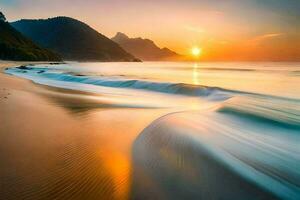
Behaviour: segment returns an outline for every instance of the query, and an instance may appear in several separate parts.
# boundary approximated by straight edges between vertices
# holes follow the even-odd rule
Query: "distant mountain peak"
[[[117,33],[114,37],[115,40],[119,40],[128,39],[130,38],[125,34],[121,32],[117,32]]]
[[[117,43],[128,52],[136,57],[137,57],[143,60],[148,61],[153,60],[151,61],[160,60],[178,60],[181,56],[175,52],[165,47],[163,48],[158,47],[152,40],[148,39],[144,39],[140,37],[132,38],[128,37],[126,34],[119,32],[111,39]]]

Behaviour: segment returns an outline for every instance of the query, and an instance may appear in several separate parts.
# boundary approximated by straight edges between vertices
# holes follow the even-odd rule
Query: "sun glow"
[[[196,57],[199,57],[201,55],[202,51],[202,49],[198,47],[193,47],[191,50],[192,55]]]

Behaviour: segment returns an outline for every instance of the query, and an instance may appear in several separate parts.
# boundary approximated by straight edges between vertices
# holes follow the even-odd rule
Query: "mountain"
[[[123,33],[119,32],[111,39],[117,43],[127,51],[133,55],[141,59],[146,61],[165,60],[177,60],[181,58],[181,56],[175,52],[167,48],[160,48],[152,41],[148,39],[136,38],[130,38],[126,35]]]
[[[19,32],[12,27],[8,22],[5,22],[5,18],[1,12],[0,27],[0,59],[5,60],[29,61],[59,61],[62,59],[58,55],[50,51],[40,47],[35,44],[30,40],[25,37]]]
[[[60,54],[65,60],[88,61],[140,61],[133,56],[122,49],[119,45],[82,22],[68,17],[57,17],[53,18],[36,20],[25,20],[25,19],[11,23],[13,27],[32,40],[43,47],[48,48]]]

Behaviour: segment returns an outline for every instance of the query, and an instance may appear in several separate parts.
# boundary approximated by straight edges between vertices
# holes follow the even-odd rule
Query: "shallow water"
[[[19,76],[28,77],[33,74],[35,81],[42,81],[42,79],[82,83],[101,86],[140,89],[145,89],[158,92],[173,93],[179,93],[195,95],[195,86],[214,87],[221,89],[280,96],[285,97],[296,98],[300,98],[299,79],[299,73],[300,63],[192,63],[170,62],[148,62],[144,63],[70,63],[63,65],[43,65],[29,66],[32,70],[28,71],[24,70],[10,69],[6,73],[16,73],[21,72]],[[21,76],[22,72],[26,73]],[[189,89],[193,91],[185,91]]]
[[[275,198],[286,199],[300,199],[300,99],[300,63],[181,63],[147,62],[145,63],[69,63],[62,65],[39,65],[7,69],[6,73],[29,79],[40,84],[61,88],[83,91],[98,94],[94,98],[123,108],[164,109],[163,113],[167,115],[155,121],[135,138],[132,147],[132,162],[133,167],[131,192],[129,196],[133,199],[182,199],[190,198],[205,199],[252,199],[256,198],[265,199]]]

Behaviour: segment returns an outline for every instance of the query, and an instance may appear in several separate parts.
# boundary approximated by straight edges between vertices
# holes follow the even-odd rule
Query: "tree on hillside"
[[[6,21],[6,19],[3,13],[0,11],[0,21]]]

